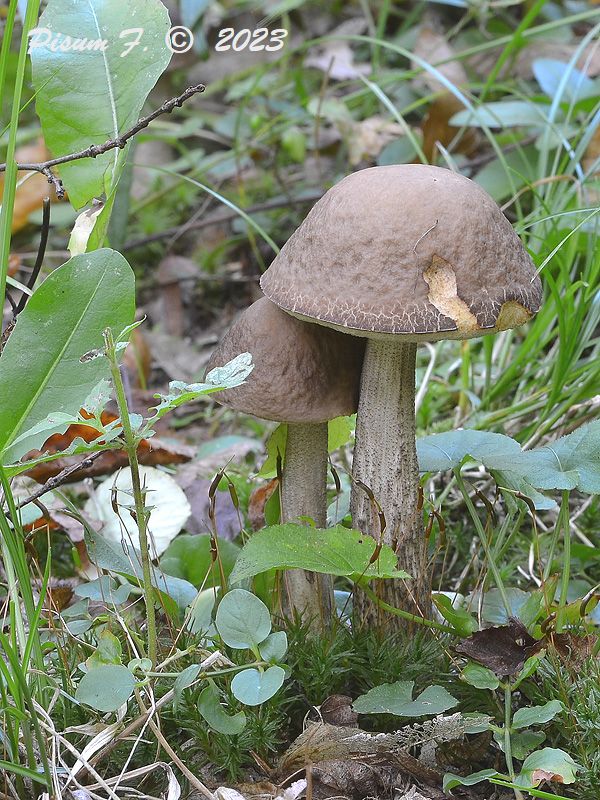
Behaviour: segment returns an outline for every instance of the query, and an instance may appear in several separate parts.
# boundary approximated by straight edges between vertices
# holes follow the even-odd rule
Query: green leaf
[[[464,608],[455,607],[452,602],[451,598],[441,593],[433,593],[432,599],[436,607],[445,620],[451,624],[460,636],[467,637],[479,628],[477,620]]]
[[[75,39],[106,40],[106,50],[53,50],[49,47],[34,47],[35,41],[31,43],[32,76],[36,94],[36,109],[41,121],[45,141],[55,158],[116,137],[131,128],[137,121],[146,98],[170,60],[171,54],[164,42],[170,24],[167,10],[159,0],[90,0],[86,4],[68,0],[51,0],[39,21],[39,26]],[[108,194],[117,181],[126,156],[117,148],[93,159],[83,159],[61,165],[60,173],[74,207],[80,208],[93,198]],[[137,45],[124,55],[131,43],[138,41]]]
[[[91,670],[103,664],[121,664],[122,658],[122,647],[118,638],[107,629],[104,629],[100,635],[97,648],[91,656],[86,661],[86,666]]]
[[[583,492],[596,494],[600,493],[600,420],[596,420],[549,444],[533,450],[523,452],[515,466],[520,473],[524,474],[533,486],[540,489],[558,489],[569,490],[577,487]]]
[[[260,654],[263,660],[269,662],[277,662],[282,660],[286,653],[288,647],[287,634],[283,631],[272,632],[261,644],[259,648]]]
[[[183,690],[192,685],[198,676],[201,670],[200,665],[194,664],[189,666],[180,672],[173,685],[174,698],[173,703],[175,712],[177,712]]]
[[[503,457],[514,458],[520,456],[521,450],[519,443],[505,435],[483,431],[464,429],[422,437],[417,442],[417,449],[420,472],[436,472],[455,468],[460,465],[467,456],[487,465],[488,459]]]
[[[499,774],[498,772],[492,769],[485,769],[467,776],[460,776],[450,773],[445,774],[443,780],[443,789],[445,793],[460,785],[469,786],[475,785]]]
[[[272,666],[262,673],[253,667],[236,674],[231,683],[231,691],[238,700],[246,705],[255,706],[267,701],[279,690],[283,683],[285,676],[284,670],[278,666]]]
[[[545,741],[546,737],[545,733],[541,731],[525,730],[521,731],[516,731],[511,733],[511,749],[513,757],[520,760],[526,759],[529,754]],[[494,738],[501,751],[504,752],[505,746],[505,742],[504,731],[500,732],[495,731]]]
[[[219,701],[219,694],[216,688],[212,685],[208,685],[201,691],[198,701],[198,710],[202,716],[208,723],[213,730],[228,735],[236,735],[242,732],[246,724],[246,717],[243,711],[231,716],[226,713]]]
[[[133,693],[135,685],[135,679],[133,675],[124,665],[103,665],[89,670],[80,681],[75,694],[76,700],[101,712],[113,712],[120,708],[129,698]]]
[[[265,528],[251,536],[240,553],[230,577],[231,583],[236,583],[272,568],[281,569],[301,568],[309,571],[342,576],[360,576],[364,571],[367,577],[408,577],[406,573],[396,569],[397,558],[391,547],[384,545],[375,564],[369,563],[377,544],[372,538],[339,525],[329,529],[319,529],[290,523]]]
[[[549,58],[542,58],[532,61],[532,71],[541,89],[550,99],[554,99],[562,85],[561,101],[571,104],[587,97],[594,97],[600,94],[600,88],[597,82],[591,79],[584,73],[575,68],[573,64]]]
[[[280,424],[272,433],[266,443],[267,457],[258,474],[261,478],[271,478],[276,476],[277,460],[278,454],[284,462],[287,439],[287,424]],[[333,452],[349,442],[354,428],[354,416],[342,416],[330,421],[328,425],[328,453]]]
[[[84,535],[87,551],[92,562],[96,567],[120,574],[132,580],[136,578],[141,582],[143,574],[139,552],[127,544],[123,543],[116,545],[106,539],[99,533],[85,525]],[[152,572],[152,583],[155,589],[174,601],[179,609],[183,610],[195,600],[197,593],[196,588],[187,581],[163,574],[153,567]]]
[[[165,395],[155,394],[155,398],[160,399],[160,403],[155,408],[155,413],[148,422],[149,426],[169,412],[184,404],[191,402],[201,397],[223,389],[229,389],[241,385],[252,371],[254,367],[252,363],[250,353],[242,353],[224,366],[213,369],[206,375],[205,382],[201,383],[188,384],[178,381],[169,382],[169,394]]]
[[[468,684],[480,689],[485,689],[496,690],[500,684],[500,681],[492,670],[470,661],[461,672],[461,676]]]
[[[117,252],[106,248],[89,254],[78,256],[52,272],[34,293],[18,320],[0,358],[0,449],[4,463],[15,461],[31,449],[39,448],[52,432],[63,432],[67,427],[63,422],[52,431],[47,429],[24,439],[16,447],[12,444],[20,436],[56,412],[75,416],[92,391],[109,372],[108,361],[103,358],[80,361],[83,355],[103,345],[103,330],[108,327],[118,331],[132,322],[135,310],[134,275],[126,260]]]
[[[563,750],[552,748],[544,748],[533,753],[523,762],[520,773],[515,779],[515,783],[522,787],[536,787],[544,780],[556,780],[560,783],[567,784],[575,782],[577,771],[582,768]]]
[[[375,687],[355,700],[353,704],[354,710],[359,713],[389,713],[405,717],[416,717],[441,713],[457,705],[458,701],[453,697],[442,687],[435,685],[427,687],[415,700],[411,699],[415,681],[400,681],[390,684],[385,684]]]
[[[207,588],[220,584],[219,569],[217,564],[213,564],[211,550],[211,538],[209,534],[192,535],[180,534],[171,543],[162,556],[160,562],[161,569],[167,574],[184,579],[198,587],[203,586]],[[234,566],[237,557],[241,550],[240,547],[227,540],[219,539],[219,552],[224,573],[227,578]]]
[[[500,101],[483,104],[473,111],[469,110],[460,111],[453,115],[448,124],[454,126],[487,127],[493,129],[518,126],[527,126],[542,127],[548,124],[548,106],[525,101]]]
[[[535,725],[541,725],[551,720],[564,709],[561,702],[557,700],[552,700],[541,706],[537,706],[520,708],[515,712],[512,722],[512,728],[517,729],[526,728]]]
[[[225,594],[218,607],[215,620],[215,624],[220,636],[227,645],[236,649],[255,648],[268,636],[271,630],[271,621],[268,608],[259,598],[247,591],[240,589],[235,589]]]

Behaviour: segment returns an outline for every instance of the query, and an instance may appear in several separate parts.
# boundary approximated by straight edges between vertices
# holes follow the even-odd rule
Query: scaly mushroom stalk
[[[419,482],[415,434],[415,377],[416,343],[395,339],[388,341],[368,339],[362,375],[352,476],[371,489],[384,514],[386,524],[382,542],[394,548],[398,556],[398,567],[418,579],[406,583],[401,580],[378,581],[374,587],[377,596],[387,603],[419,615],[428,615],[430,609],[429,586],[421,580],[426,575],[427,553],[421,514],[418,508],[418,488]],[[353,482],[351,497],[351,512],[354,527],[378,539],[381,533],[378,512],[364,489]],[[357,625],[381,626],[382,613],[363,592],[357,591],[355,598],[355,621]],[[395,622],[389,621],[389,625],[406,626],[400,618]]]
[[[286,450],[282,477],[281,496],[282,522],[298,521],[299,517],[309,517],[322,529],[326,524],[327,500],[326,487],[327,483],[328,423],[288,423]],[[286,595],[290,610],[295,610],[314,627],[330,620],[333,608],[333,586],[331,576],[300,570],[287,570],[284,576]]]

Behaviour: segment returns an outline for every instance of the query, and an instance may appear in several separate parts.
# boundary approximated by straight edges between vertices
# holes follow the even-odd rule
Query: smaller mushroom
[[[287,522],[310,516],[318,527],[325,527],[327,506],[326,483],[328,452],[328,421],[339,416],[352,414],[357,410],[364,341],[321,326],[303,322],[282,311],[268,299],[261,298],[241,314],[210,358],[206,371],[226,363],[241,352],[251,352],[255,367],[249,379],[241,386],[212,394],[217,401],[234,409],[263,419],[287,423],[287,439],[282,478],[281,495],[282,522]],[[333,595],[331,577],[299,570],[289,570],[284,574],[288,607],[297,611],[315,629],[327,624],[332,615]]]

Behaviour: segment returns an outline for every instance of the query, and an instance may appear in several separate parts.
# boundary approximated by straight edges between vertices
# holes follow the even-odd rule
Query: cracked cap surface
[[[474,182],[447,169],[424,165],[397,165],[371,168],[352,173],[329,190],[315,205],[261,278],[261,287],[268,298],[292,315],[361,336],[383,337],[400,333],[414,339],[467,338],[522,325],[540,308],[541,284],[530,258],[511,225],[493,199]]]
[[[352,414],[357,410],[360,379],[365,343],[321,326],[304,323],[284,312],[266,298],[261,298],[239,316],[211,356],[206,371],[223,365],[242,352],[250,352],[255,366],[245,383],[236,388],[211,394],[217,401],[234,409],[260,418],[282,422],[315,423],[324,422],[339,416]]]

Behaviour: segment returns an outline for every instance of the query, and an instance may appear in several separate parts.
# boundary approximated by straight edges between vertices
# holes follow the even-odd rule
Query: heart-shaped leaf
[[[271,666],[264,672],[251,668],[238,673],[232,680],[231,689],[234,695],[238,700],[246,705],[255,706],[267,701],[277,692],[282,685],[285,677],[285,671],[280,666]]]

